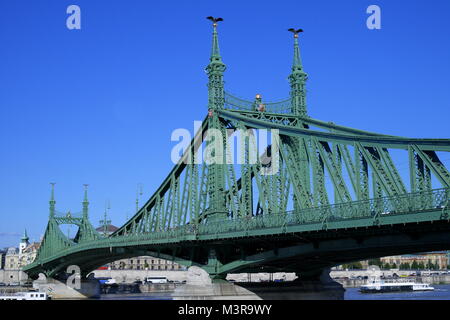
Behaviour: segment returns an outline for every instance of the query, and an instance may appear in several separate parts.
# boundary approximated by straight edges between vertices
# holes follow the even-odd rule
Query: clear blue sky
[[[56,182],[57,208],[62,211],[81,211],[82,183],[89,183],[90,217],[96,226],[102,216],[106,199],[110,199],[112,224],[120,225],[133,213],[137,183],[143,183],[144,198],[148,198],[171,169],[170,152],[174,144],[169,138],[175,128],[192,128],[194,120],[202,120],[206,113],[207,96],[205,68],[208,62],[211,40],[211,27],[205,16],[222,16],[225,21],[219,26],[221,54],[226,65],[226,89],[239,96],[252,99],[257,92],[271,101],[286,98],[290,92],[287,79],[292,61],[292,36],[285,30],[290,27],[303,28],[301,47],[303,63],[308,75],[308,109],[312,117],[375,132],[413,137],[450,138],[449,121],[450,111],[450,25],[448,21],[450,0],[403,0],[305,1],[169,1],[37,0],[31,1],[1,0],[0,8],[0,247],[16,245],[25,227],[32,240],[38,240],[44,231],[48,216],[49,182]],[[382,30],[368,30],[366,8],[372,4],[380,5],[382,12]],[[81,7],[81,30],[67,30],[66,25],[66,9],[71,3]]]

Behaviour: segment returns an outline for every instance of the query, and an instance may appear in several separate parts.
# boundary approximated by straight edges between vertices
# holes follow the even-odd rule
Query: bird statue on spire
[[[302,30],[304,29],[297,29],[291,28],[287,30],[291,32],[294,34],[294,38],[298,38],[298,34],[305,31]]]
[[[213,22],[213,26],[215,27],[217,26],[217,22],[223,21],[223,19],[219,17],[220,18],[215,18],[211,16],[209,16],[205,19],[211,20]]]

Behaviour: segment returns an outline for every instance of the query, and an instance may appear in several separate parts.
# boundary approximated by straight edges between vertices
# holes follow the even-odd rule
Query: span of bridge
[[[121,227],[109,236],[100,235],[89,222],[87,188],[82,204],[84,210],[79,214],[57,212],[53,184],[51,195],[48,225],[35,261],[23,268],[32,279],[41,273],[54,279],[64,274],[69,265],[79,265],[83,276],[100,266],[112,261],[135,256],[148,255],[171,260],[186,266],[198,266],[207,271],[213,279],[224,279],[229,272],[295,272],[305,279],[315,277],[325,269],[346,262],[389,255],[450,249],[450,173],[439,157],[450,153],[450,139],[426,139],[401,137],[364,131],[314,119],[308,116],[305,87],[307,75],[303,68],[298,41],[299,32],[294,30],[294,57],[290,78],[290,97],[280,102],[265,102],[259,94],[252,102],[238,98],[225,91],[223,77],[226,67],[220,54],[217,27],[218,20],[213,20],[212,51],[206,70],[208,77],[208,110],[202,125],[179,161],[147,202]],[[252,160],[253,131],[248,129],[271,129],[272,143]],[[218,142],[207,133],[222,132],[221,150],[212,148],[211,156],[224,161],[196,163],[191,159],[203,148]],[[238,130],[241,134],[240,164],[230,164],[233,152],[228,142]],[[392,154],[393,149],[402,150],[409,174],[401,174]],[[70,239],[59,229],[62,223],[79,226],[75,239]]]

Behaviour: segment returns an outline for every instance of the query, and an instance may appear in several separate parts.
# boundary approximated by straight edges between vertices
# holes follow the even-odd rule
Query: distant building
[[[37,242],[29,243],[29,238],[27,234],[26,230],[25,230],[20,242],[19,246],[18,255],[18,268],[20,269],[25,266],[33,262],[36,257],[38,249],[39,249],[41,243]]]
[[[14,247],[11,247],[4,251],[0,251],[0,281],[9,284],[14,284],[23,283],[27,281],[28,277],[22,270],[23,267],[34,261],[41,243],[37,242],[29,243],[29,239],[26,230],[25,231],[20,241],[18,248]]]
[[[446,270],[449,263],[448,255],[447,252],[431,252],[429,253],[425,253],[414,255],[405,255],[384,257],[380,259],[383,264],[390,264],[391,266],[395,264],[397,268],[402,264],[409,264],[411,267],[414,262],[417,264],[422,264],[426,268],[429,263],[434,264],[432,265],[437,265],[440,270]]]
[[[5,265],[6,250],[0,250],[0,269],[4,269]]]
[[[172,261],[157,258],[149,256],[139,256],[133,258],[117,260],[109,264],[108,267],[113,270],[151,270],[170,271],[174,271],[185,270],[184,267]]]
[[[19,244],[19,248],[11,247],[6,250],[2,255],[2,264],[1,262],[2,269],[9,270],[18,270],[32,262],[33,262],[37,254],[37,252],[40,246],[40,242],[34,242],[30,244],[26,231],[25,231],[23,235]]]
[[[411,268],[414,262],[416,266],[417,265],[422,265],[426,269],[429,263],[436,266],[441,270],[446,270],[449,264],[449,252],[445,251],[441,251],[437,252],[433,252],[417,254],[402,255],[383,257],[378,260],[383,265],[389,264],[391,267],[394,266],[399,269],[401,265],[409,265]],[[332,269],[335,270],[341,270],[345,269],[349,266],[356,265],[356,264],[360,265],[363,269],[367,269],[369,265],[369,260],[364,260],[354,263],[346,264],[337,266]]]
[[[19,265],[19,249],[14,247],[10,247],[9,249],[8,247],[5,257],[5,270],[17,270]]]
[[[117,230],[119,229],[115,226],[111,224],[107,224],[102,226],[101,226],[97,228],[96,227],[96,231],[103,235],[107,236],[111,234]]]

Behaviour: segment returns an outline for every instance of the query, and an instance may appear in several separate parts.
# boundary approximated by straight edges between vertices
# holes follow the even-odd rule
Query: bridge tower
[[[92,225],[89,220],[88,209],[89,205],[88,196],[88,184],[84,184],[84,197],[82,203],[82,213],[81,222],[79,225],[79,230],[75,238],[76,242],[82,242],[101,238],[100,235],[95,229]]]
[[[308,158],[308,151],[311,150],[311,145],[305,139],[298,137],[284,137],[284,141],[289,147],[291,156],[298,165],[298,173],[295,178],[297,179],[297,185],[301,186],[304,190],[301,196],[293,194],[294,211],[298,211],[302,208],[310,208],[313,204],[313,197],[311,191],[310,165],[314,162],[311,158],[315,157],[315,153],[313,150]],[[287,30],[293,32],[294,46],[293,62],[290,75],[288,77],[290,84],[291,113],[303,117],[307,117],[306,92],[306,81],[308,77],[303,68],[298,39],[303,30],[290,28],[292,29]],[[298,121],[295,125],[300,128],[308,128],[308,124]],[[316,176],[315,174],[314,185],[317,186]],[[318,161],[319,166],[322,162]],[[323,173],[323,164],[321,171]]]
[[[55,183],[50,183],[51,185],[51,196],[49,202],[49,219],[52,219],[55,215],[55,208],[56,202],[54,196],[54,189]]]
[[[213,23],[213,35],[210,62],[206,68],[206,72],[208,76],[208,130],[206,146],[207,154],[209,149],[209,154],[210,160],[207,164],[208,175],[207,176],[207,182],[208,188],[207,192],[209,199],[209,207],[205,210],[209,220],[214,220],[224,218],[227,214],[225,199],[225,181],[223,171],[223,167],[225,162],[223,150],[224,141],[219,142],[215,139],[223,139],[223,128],[219,119],[218,111],[224,108],[224,88],[223,73],[227,69],[221,58],[218,39],[217,25],[221,18],[208,17]]]
[[[306,89],[305,85],[308,78],[308,75],[304,72],[300,52],[298,40],[299,34],[304,31],[301,29],[295,30],[290,28],[289,31],[293,31],[294,35],[294,55],[292,69],[291,73],[288,78],[290,82],[291,90],[290,94],[291,94],[292,113],[296,115],[307,116],[306,95]]]

